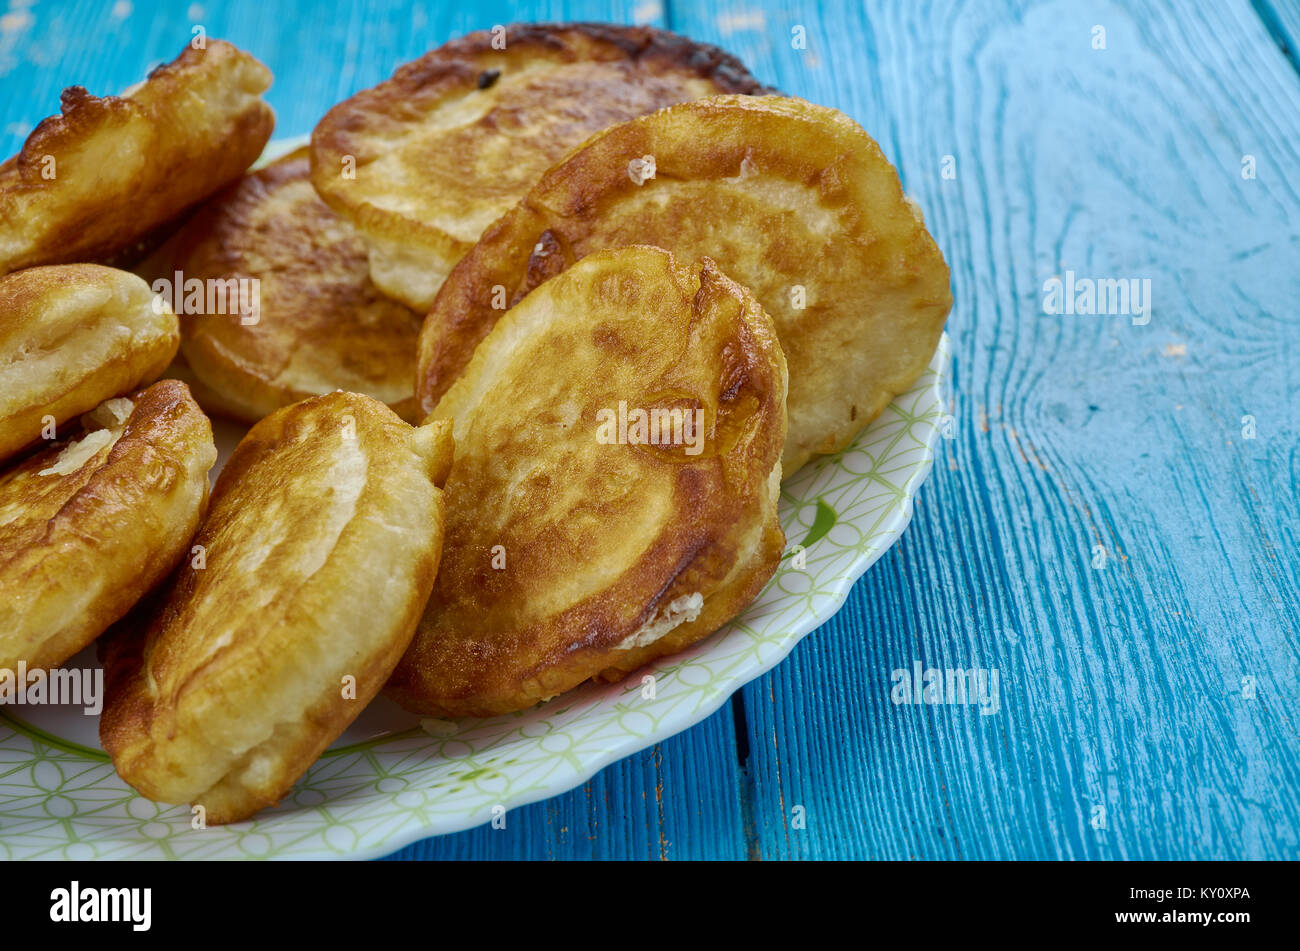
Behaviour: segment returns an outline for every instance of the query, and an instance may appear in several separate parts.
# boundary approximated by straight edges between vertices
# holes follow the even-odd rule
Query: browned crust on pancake
[[[684,99],[720,93],[763,95],[775,92],[754,79],[739,61],[721,50],[656,28],[581,23],[506,26],[506,49],[492,49],[492,31],[476,32],[452,41],[399,68],[392,78],[334,107],[319,123],[312,135],[313,184],[329,204],[354,222],[371,243],[372,273],[382,290],[418,309],[426,310],[440,279],[469,248],[481,230],[525,191],[536,174],[600,128]],[[406,140],[420,137],[426,114],[473,104],[475,96],[495,97],[518,71],[534,67],[541,61],[553,64],[552,74],[571,68],[576,74],[561,82],[560,102],[512,91],[501,105],[491,98],[488,114],[428,135],[435,141],[402,161],[400,174],[384,168],[376,183],[365,183],[366,167],[377,160],[389,161]],[[386,195],[414,189],[404,178],[425,183],[424,208],[395,207]],[[498,155],[492,147],[510,141],[527,129],[509,155]],[[355,181],[340,176],[344,157],[355,159]],[[595,73],[596,63],[630,67],[623,73]],[[413,263],[416,248],[436,267],[425,269]],[[576,95],[581,82],[590,82],[589,94]],[[435,168],[439,180],[430,184],[427,166]],[[478,136],[470,145],[455,137]],[[438,276],[420,278],[423,269]],[[447,204],[438,204],[445,189]]]
[[[749,603],[775,571],[785,544],[777,514],[781,453],[785,438],[786,366],[770,320],[748,291],[723,275],[711,260],[680,264],[662,249],[637,247],[593,254],[571,272],[533,291],[550,299],[526,299],[480,350],[465,377],[446,396],[431,417],[457,420],[457,457],[447,484],[449,510],[446,554],[429,607],[387,691],[411,711],[440,716],[488,716],[526,708],[598,676],[612,680],[710,634]],[[700,401],[708,436],[698,456],[626,445],[595,445],[594,407],[612,406],[621,393],[636,405]],[[699,616],[642,645],[621,647],[680,598],[703,597]],[[529,306],[565,308],[589,316],[577,331],[559,319],[536,337],[518,325]],[[538,374],[526,381],[507,374],[515,347],[521,345]],[[567,585],[561,594],[555,580],[617,570],[608,583]],[[499,543],[506,552],[506,570],[490,570],[491,548]],[[564,423],[564,405],[573,403],[574,418]]]
[[[375,156],[360,146],[372,131],[373,112],[383,112],[418,94],[429,98],[440,93],[450,94],[476,87],[483,70],[473,61],[480,56],[533,50],[571,56],[594,53],[603,47],[605,51],[633,60],[659,63],[665,70],[679,69],[716,83],[719,92],[755,95],[776,94],[776,90],[757,81],[737,58],[712,45],[698,43],[671,32],[647,26],[620,26],[596,23],[511,24],[506,27],[507,49],[493,49],[491,31],[476,31],[449,42],[398,68],[391,78],[331,108],[313,132],[312,150],[331,156],[354,155],[361,165]],[[338,169],[328,166],[328,175],[333,176]]]
[[[506,26],[507,49],[493,49],[491,30],[477,31],[451,41],[398,68],[391,78],[331,108],[313,132],[312,148],[330,156],[354,155],[360,164],[375,156],[360,147],[371,132],[372,112],[382,112],[418,94],[425,97],[475,88],[483,71],[473,60],[482,55],[539,51],[569,56],[590,55],[601,50],[632,60],[659,63],[665,70],[680,69],[717,84],[719,93],[758,95],[774,94],[778,91],[759,82],[737,58],[712,45],[699,43],[674,33],[649,26],[624,26],[584,22],[549,24],[513,24]]]
[[[141,251],[141,242],[156,242],[159,228],[177,220],[184,211],[239,176],[260,154],[273,130],[274,114],[259,97],[272,80],[268,69],[248,54],[223,41],[212,39],[202,51],[189,46],[171,63],[156,68],[142,86],[127,96],[96,97],[78,85],[63,90],[60,114],[45,119],[32,132],[19,154],[0,164],[0,273],[34,265],[81,261],[111,261],[126,265],[122,255]],[[47,156],[54,157],[54,179],[42,178]],[[233,108],[221,107],[214,101],[219,94],[237,100]],[[239,94],[230,97],[230,83],[238,84]]]
[[[103,632],[167,574],[185,554],[207,504],[209,470],[216,458],[211,426],[183,383],[165,379],[130,397],[134,405],[122,433],[103,459],[66,474],[37,474],[55,463],[67,443],[56,444],[30,457],[0,476],[0,508],[25,504],[36,513],[57,506],[47,517],[20,516],[0,527],[0,667],[11,667],[21,659],[31,667],[56,667]],[[79,607],[87,592],[95,592],[90,601]]]
[[[416,386],[422,408],[430,411],[468,365],[477,346],[502,317],[493,289],[502,286],[509,305],[592,250],[634,242],[654,243],[684,255],[710,254],[724,271],[753,290],[775,322],[790,368],[790,442],[782,465],[789,476],[814,455],[842,450],[897,394],[905,391],[929,362],[951,305],[948,269],[918,210],[904,196],[896,173],[873,140],[843,113],[793,98],[722,96],[671,106],[598,133],[550,169],[512,209],[491,225],[445,280],[421,331]],[[799,190],[797,206],[750,196],[745,163],[762,179]],[[698,196],[666,218],[637,204],[654,192],[671,196],[699,184]],[[657,158],[657,178],[638,186],[628,178],[628,161],[648,154]],[[808,284],[812,298],[807,311],[793,311],[787,293],[794,284]],[[832,240],[812,227],[820,215],[833,221]],[[707,240],[712,230],[732,241],[732,252]],[[735,193],[724,205],[724,184]]]
[[[143,280],[130,273],[93,264],[39,266],[0,277],[0,419],[0,460],[33,444],[42,434],[45,417],[51,416],[57,426],[161,375],[178,350],[180,335],[176,317],[165,306],[162,313],[153,312],[154,295]]]
[[[219,411],[251,424],[287,404],[340,389],[377,397],[410,422],[418,416],[413,391],[415,345],[422,316],[381,294],[370,281],[365,244],[353,227],[320,200],[309,181],[310,157],[305,147],[248,176],[216,197],[177,235],[173,265],[185,280],[259,280],[261,308],[255,323],[245,324],[239,315],[185,313],[181,320],[182,353],[203,389],[195,392],[203,403],[206,391],[217,395]]]
[[[154,606],[147,630],[120,629],[105,650],[106,700],[100,723],[100,739],[122,778],[150,799],[203,805],[209,825],[238,821],[277,801],[374,696],[406,647],[432,586],[442,548],[443,501],[438,485],[451,466],[451,426],[440,423],[413,430],[379,401],[352,393],[330,393],[282,408],[252,427],[218,477],[208,515],[193,542],[207,553],[202,569],[183,563]],[[342,696],[342,676],[354,677],[355,697]]]

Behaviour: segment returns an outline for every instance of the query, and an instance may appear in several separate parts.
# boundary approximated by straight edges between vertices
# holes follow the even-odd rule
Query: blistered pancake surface
[[[214,310],[196,315],[185,309],[181,345],[188,364],[208,392],[215,394],[218,410],[253,423],[281,406],[338,389],[362,393],[380,399],[408,420],[417,415],[413,392],[415,343],[423,316],[381,294],[370,281],[366,246],[351,224],[322,202],[309,181],[310,161],[305,148],[247,177],[208,205],[178,236],[175,266],[186,281],[224,282],[231,292],[213,300]],[[238,293],[249,314],[228,303]]]
[[[0,273],[40,264],[89,261],[129,264],[141,239],[241,175],[261,153],[273,130],[274,114],[259,97],[271,85],[271,72],[253,57],[220,40],[211,39],[203,50],[187,47],[176,60],[153,71],[145,82],[124,96],[94,97],[81,87],[68,87],[61,96],[61,113],[39,123],[18,155],[0,165]]]
[[[417,635],[389,685],[393,696],[412,710],[439,715],[489,715],[525,708],[597,676],[618,677],[713,632],[753,598],[775,569],[784,543],[776,512],[785,424],[786,369],[770,320],[751,295],[706,260],[685,264],[658,248],[635,247],[592,255],[535,290],[497,323],[460,379],[442,398],[432,417],[455,420],[457,453],[447,484],[448,528],[443,565]]]
[[[659,244],[686,259],[708,254],[726,274],[750,289],[774,319],[789,366],[789,435],[783,465],[788,476],[814,455],[837,451],[913,383],[932,355],[951,304],[948,269],[917,208],[904,196],[896,172],[867,134],[844,114],[793,98],[725,96],[674,106],[601,132],[548,171],[520,202],[487,231],[445,282],[421,331],[417,393],[425,410],[432,409],[465,369],[475,349],[502,315],[504,306],[593,251],[635,243]]]
[[[611,125],[674,103],[727,92],[753,94],[766,91],[737,60],[717,49],[651,28],[586,24],[526,25],[468,34],[399,69],[391,79],[340,104],[326,115],[312,135],[313,183],[328,203],[355,223],[369,242],[372,276],[382,291],[426,313],[443,278],[488,225],[515,203],[547,167],[592,134]]]
[[[359,394],[333,393],[280,409],[253,427],[225,465],[214,489],[210,511],[195,539],[204,563],[183,563],[147,629],[112,639],[106,652],[107,696],[100,737],[122,778],[152,800],[202,804],[207,823],[235,822],[278,800],[377,692],[406,647],[429,595],[442,548],[443,504],[439,487],[451,462],[451,430],[445,422],[412,429],[381,403]]]
[[[94,265],[64,265],[33,268],[0,277],[0,460],[50,434],[50,418],[55,427],[95,408],[100,403],[159,377],[176,353],[180,337],[177,319],[165,305],[155,306],[155,296],[145,281],[125,271]]]
[[[129,398],[112,398],[87,417],[85,431],[36,453],[0,472],[0,668],[14,669],[19,660],[31,667],[57,667],[119,619],[185,555],[208,499],[208,472],[217,458],[209,422],[181,382],[166,379]]]

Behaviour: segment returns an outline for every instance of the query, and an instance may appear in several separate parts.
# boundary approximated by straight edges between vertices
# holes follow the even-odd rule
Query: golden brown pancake
[[[866,133],[844,114],[792,98],[727,96],[674,106],[602,132],[550,169],[519,203],[490,228],[445,282],[421,331],[416,394],[429,411],[464,371],[475,349],[512,304],[543,281],[595,250],[635,243],[659,244],[686,259],[708,254],[728,275],[750,289],[774,319],[790,369],[789,434],[782,466],[789,476],[814,455],[839,451],[926,367],[951,305],[946,265],[916,206],[904,196],[896,172]],[[648,177],[647,156],[654,159],[654,177]]]
[[[62,265],[33,268],[0,277],[0,460],[46,436],[52,438],[54,428],[116,396],[159,377],[175,354],[180,340],[177,319],[139,276],[98,265]]]
[[[260,96],[271,84],[271,74],[260,62],[227,43],[213,39],[204,50],[187,47],[173,63],[156,68],[144,83],[124,96],[95,97],[76,85],[63,91],[60,115],[45,119],[31,134],[19,154],[0,165],[0,274],[33,265],[85,261],[128,264],[140,241],[239,176],[260,154],[271,134],[275,116]]]
[[[413,711],[442,716],[485,716],[523,709],[597,676],[612,680],[708,635],[750,603],[778,565],[784,542],[776,511],[785,420],[786,367],[770,320],[752,296],[706,259],[687,265],[659,248],[633,247],[591,255],[529,294],[496,324],[457,383],[444,396],[431,417],[455,421],[457,453],[446,487],[449,502],[445,557],[416,637],[389,684],[393,697]]]
[[[309,180],[310,161],[305,148],[247,177],[209,204],[178,236],[175,266],[184,281],[220,281],[235,291],[245,281],[243,301],[257,303],[256,313],[241,314],[238,307],[226,305],[223,313],[193,314],[187,307],[181,323],[182,350],[193,373],[218,400],[211,408],[253,423],[283,405],[338,389],[377,397],[408,420],[416,417],[413,389],[415,347],[422,316],[379,293],[370,281],[365,244],[349,222],[335,214],[318,197]]]
[[[122,778],[151,800],[204,806],[206,823],[236,822],[277,801],[378,692],[404,650],[430,593],[441,552],[444,517],[441,484],[452,461],[451,431],[445,422],[412,429],[380,402],[359,394],[331,393],[280,409],[253,427],[220,472],[207,517],[194,541],[206,554],[205,564],[183,563],[146,631],[113,638],[105,652],[106,700],[100,726],[101,740]]]
[[[511,25],[498,32],[477,32],[453,41],[400,68],[391,79],[336,106],[325,116],[312,135],[313,182],[324,200],[358,227],[369,244],[371,275],[380,290],[425,314],[442,280],[490,223],[514,204],[545,169],[594,132],[670,104],[722,93],[768,93],[736,59],[714,48],[654,28],[581,24]]]
[[[209,422],[182,383],[166,379],[133,396],[110,399],[84,418],[84,432],[47,448],[0,472],[0,668],[14,670],[21,660],[30,668],[56,667],[96,638],[171,570],[186,553],[208,499],[208,472],[217,457]]]

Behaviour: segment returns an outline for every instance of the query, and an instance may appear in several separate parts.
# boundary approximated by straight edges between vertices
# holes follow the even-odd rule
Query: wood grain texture
[[[917,857],[1293,857],[1298,853],[1296,580],[1297,234],[1297,75],[1249,5],[1146,4],[1138,15],[1108,4],[824,4],[814,16],[767,12],[752,43],[725,17],[672,15],[676,29],[735,47],[783,90],[842,108],[861,121],[896,162],[953,266],[956,436],[924,489],[909,533],[860,583],[842,615],[806,641],[773,675],[745,689],[757,847],[762,855]],[[1044,315],[1042,282],[1069,269],[1084,277],[1150,277],[1155,308],[1145,327],[1124,318]],[[1002,711],[986,718],[966,706],[894,706],[889,672],[918,660],[937,667],[998,667]],[[804,801],[808,828],[791,829],[791,803]],[[805,26],[808,50],[790,48],[792,26]],[[1243,415],[1255,415],[1259,438],[1242,440]],[[1257,178],[1242,179],[1242,155],[1255,155]],[[1106,49],[1091,49],[1095,25],[1106,26]],[[1105,568],[1093,569],[1094,546],[1105,549]],[[941,176],[949,154],[958,174]]]
[[[1253,7],[1276,43],[1295,68],[1300,69],[1300,4],[1293,0],[1253,0]]]
[[[409,846],[397,858],[900,858],[1294,858],[1300,855],[1300,601],[1297,597],[1300,239],[1300,10],[1289,0],[1142,3],[952,2],[497,3],[136,3],[38,1],[0,22],[0,147],[11,154],[68,83],[117,92],[180,50],[193,20],[260,56],[274,70],[278,135],[302,135],[335,102],[455,34],[517,20],[650,20],[736,52],[763,81],[852,114],[895,162],[953,268],[954,439],[946,442],[905,537],[855,587],[842,611],[779,666],[698,727],[608,768],[573,793],[508,813],[506,830],[484,828]],[[969,706],[896,706],[890,699],[892,670],[925,666],[999,669],[1001,710],[987,717]],[[1123,316],[1054,316],[1043,313],[1043,282],[1071,270],[1083,278],[1150,278],[1153,304],[1148,325]],[[1106,49],[1091,48],[1095,26],[1106,28]],[[1243,439],[1244,416],[1255,417],[1256,439]],[[1255,178],[1242,178],[1244,156],[1254,156]],[[803,26],[806,49],[793,48],[794,27]]]

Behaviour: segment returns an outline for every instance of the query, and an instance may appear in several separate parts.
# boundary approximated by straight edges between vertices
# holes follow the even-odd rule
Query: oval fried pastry
[[[441,281],[490,223],[514,204],[545,169],[594,132],[670,104],[722,93],[768,93],[739,62],[720,50],[653,28],[580,23],[561,25],[522,24],[472,34],[453,41],[400,68],[391,79],[334,107],[312,134],[313,181],[324,200],[359,227],[369,245],[372,278],[383,292],[426,314]]]
[[[462,377],[443,397],[432,418],[454,419],[458,452],[446,485],[449,502],[446,551],[435,589],[412,644],[390,682],[389,693],[412,711],[444,716],[489,715],[523,709],[595,677],[616,678],[712,633],[752,600],[775,570],[785,542],[776,513],[785,422],[786,366],[769,319],[752,296],[706,259],[687,266],[659,248],[633,247],[591,255],[528,295],[493,328]]]
[[[937,344],[951,303],[948,269],[916,206],[904,196],[896,172],[866,132],[838,111],[791,98],[726,96],[677,105],[599,133],[548,171],[521,201],[488,230],[445,282],[422,329],[416,387],[423,408],[430,411],[466,367],[475,348],[504,313],[501,308],[592,251],[635,243],[661,245],[685,259],[708,254],[731,277],[750,289],[773,318],[790,368],[789,433],[782,467],[789,476],[813,455],[839,451],[924,369]]]
[[[33,268],[0,277],[0,460],[37,441],[51,416],[56,426],[161,375],[176,353],[180,338],[177,318],[163,303],[155,308],[155,295],[143,280],[130,273],[96,265],[65,265]]]
[[[0,274],[32,265],[82,261],[130,264],[141,240],[237,177],[261,154],[274,126],[273,112],[259,97],[271,84],[271,73],[259,61],[226,42],[213,39],[202,50],[188,46],[174,62],[154,69],[146,81],[124,96],[93,97],[82,87],[68,87],[61,96],[61,114],[41,121],[16,156],[0,165]]]
[[[111,398],[84,419],[85,432],[74,439],[54,444],[0,473],[0,668],[13,669],[20,660],[32,669],[59,666],[120,618],[185,555],[208,500],[208,472],[216,459],[211,426],[183,383],[166,379],[129,398]]]
[[[451,425],[441,422],[414,429],[370,397],[340,392],[316,397],[276,411],[249,430],[219,475],[207,517],[195,539],[206,561],[182,565],[145,632],[112,640],[105,652],[106,700],[100,726],[101,740],[122,778],[151,800],[203,805],[208,823],[236,822],[277,801],[378,692],[409,642],[436,574],[444,535],[441,484],[451,463]]]
[[[249,176],[209,204],[178,236],[175,265],[184,280],[223,281],[256,281],[256,314],[187,314],[182,323],[182,350],[189,366],[206,391],[217,396],[216,410],[254,423],[283,405],[338,389],[375,396],[409,421],[417,416],[413,388],[415,346],[422,316],[379,293],[370,280],[365,245],[355,229],[320,200],[309,180],[310,162],[305,148]]]

